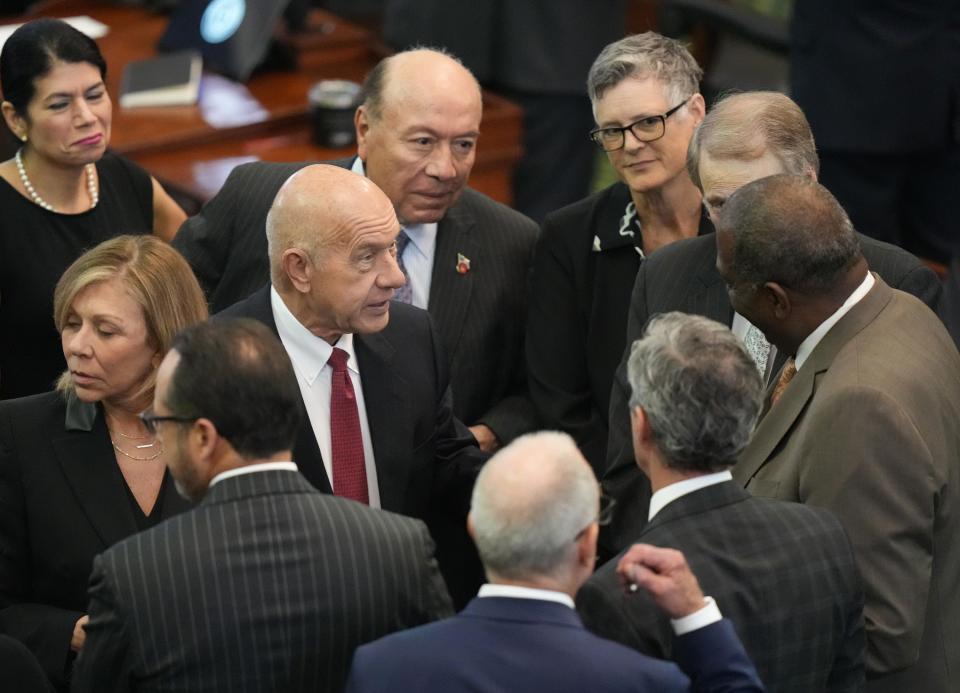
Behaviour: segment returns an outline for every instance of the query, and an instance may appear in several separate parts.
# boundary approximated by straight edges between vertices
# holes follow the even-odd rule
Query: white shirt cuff
[[[707,596],[705,599],[706,604],[701,609],[682,618],[670,620],[675,635],[679,636],[704,627],[713,623],[721,620],[722,616],[718,607],[712,597]]]

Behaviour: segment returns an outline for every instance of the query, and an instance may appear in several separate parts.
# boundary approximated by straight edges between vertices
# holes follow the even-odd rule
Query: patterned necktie
[[[331,385],[330,420],[333,477],[332,484],[335,495],[369,504],[364,453],[357,404],[352,382],[347,368],[348,354],[342,349],[335,347],[328,361],[333,370]]]
[[[762,377],[766,375],[767,364],[770,351],[770,345],[761,330],[750,323],[749,329],[744,336],[744,345],[748,352],[755,362]]]
[[[393,299],[404,303],[411,304],[413,300],[409,274],[406,269],[402,257],[403,252],[411,240],[402,227],[396,239],[397,249],[397,262],[400,269],[404,274],[405,278],[405,284],[396,290]]]
[[[774,406],[780,398],[789,384],[797,373],[797,369],[794,358],[790,358],[785,365],[775,386],[771,396],[770,407]]]

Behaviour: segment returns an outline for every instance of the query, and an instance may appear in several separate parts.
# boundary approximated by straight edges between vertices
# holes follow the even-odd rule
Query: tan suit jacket
[[[940,322],[928,308],[912,296],[890,287],[878,278],[875,287],[824,336],[775,406],[764,413],[752,440],[734,469],[734,477],[755,494],[827,507],[840,518],[851,539],[865,587],[868,691],[955,691],[960,667],[960,355]]]

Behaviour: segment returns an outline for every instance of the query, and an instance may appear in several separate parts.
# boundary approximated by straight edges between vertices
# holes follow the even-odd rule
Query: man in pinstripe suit
[[[159,368],[153,409],[143,416],[168,452],[168,465],[182,494],[201,503],[196,509],[112,547],[94,560],[87,642],[74,671],[73,691],[202,691],[261,692],[332,691],[341,690],[354,648],[388,633],[449,615],[453,609],[432,556],[433,544],[423,523],[317,492],[289,461],[300,417],[300,394],[289,359],[268,328],[252,320],[217,320],[192,327],[181,334]]]
[[[633,541],[681,550],[704,588],[735,626],[766,687],[776,692],[859,691],[864,683],[864,645],[863,596],[851,545],[838,520],[828,512],[808,506],[751,496],[732,477],[730,468],[747,444],[760,411],[763,387],[753,360],[726,326],[703,317],[673,312],[653,318],[629,356],[630,404],[636,462],[653,487],[647,526],[634,528]],[[646,594],[624,596],[615,570],[618,561],[609,561],[582,587],[576,601],[587,628],[652,656],[671,657],[670,627]],[[633,548],[618,563],[630,562]]]

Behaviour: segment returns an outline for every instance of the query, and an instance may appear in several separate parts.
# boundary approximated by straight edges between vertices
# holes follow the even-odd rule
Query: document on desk
[[[95,40],[104,36],[110,31],[108,26],[88,16],[75,16],[62,19],[63,20],[89,37]],[[0,50],[7,39],[22,23],[10,24],[0,25]]]

